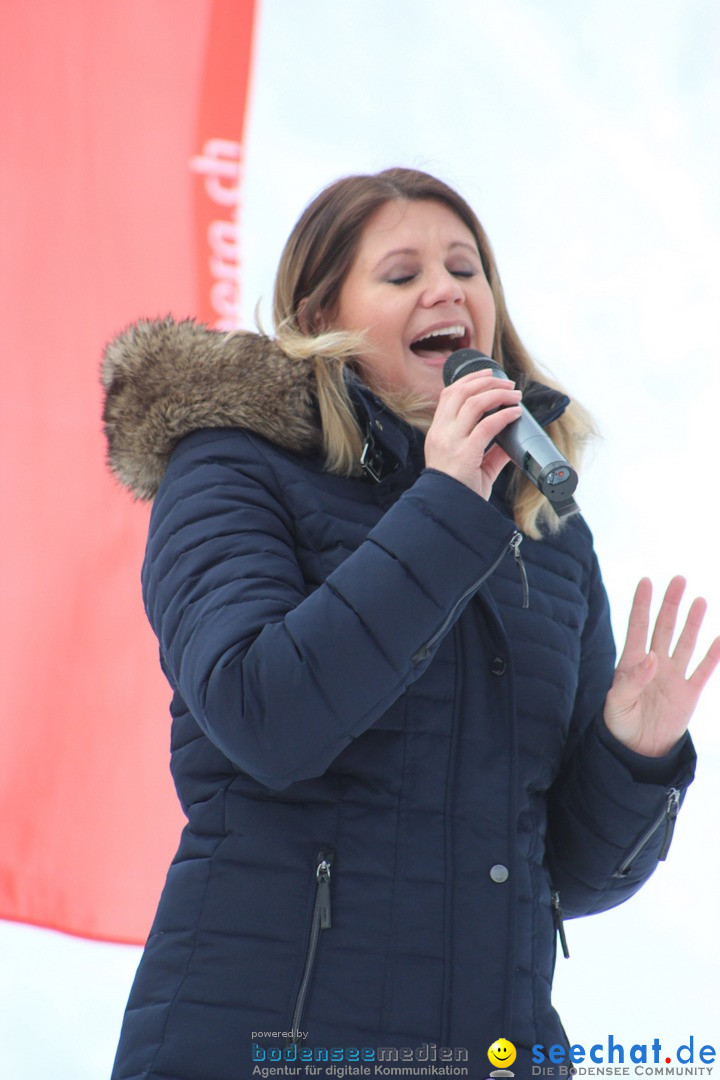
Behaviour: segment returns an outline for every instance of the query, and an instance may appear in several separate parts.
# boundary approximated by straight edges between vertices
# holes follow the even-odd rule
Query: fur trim
[[[141,320],[124,330],[105,347],[102,365],[102,382],[105,392],[103,422],[108,448],[108,465],[116,476],[138,499],[151,500],[155,495],[176,443],[190,432],[205,428],[244,427],[293,452],[308,453],[321,446],[321,435],[314,409],[314,376],[312,362],[289,359],[271,338],[248,332],[219,333],[189,320],[178,322],[169,317],[161,320]]]

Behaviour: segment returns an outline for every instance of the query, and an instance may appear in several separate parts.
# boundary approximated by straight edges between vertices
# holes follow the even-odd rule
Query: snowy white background
[[[268,326],[273,275],[283,241],[302,208],[321,187],[339,175],[404,163],[433,171],[460,189],[474,205],[493,242],[512,316],[530,350],[592,411],[603,434],[582,474],[579,500],[596,537],[620,641],[635,581],[648,572],[660,587],[678,570],[711,602],[710,624],[720,631],[714,408],[718,399],[720,288],[720,5],[714,0],[313,0],[264,0],[261,12],[243,191],[243,322],[251,328],[257,299]],[[720,1045],[720,938],[717,927],[720,886],[716,833],[720,819],[720,676],[702,703],[693,728],[700,756],[699,774],[682,812],[669,860],[634,901],[610,913],[568,925],[572,960],[558,962],[556,1002],[573,1042],[651,1043],[656,1036],[669,1057],[681,1043]],[[76,940],[43,930],[0,923],[0,1080],[96,1080],[109,1075],[122,1011],[140,950]]]

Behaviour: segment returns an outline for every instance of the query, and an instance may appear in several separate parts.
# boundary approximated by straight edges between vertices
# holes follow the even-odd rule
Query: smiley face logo
[[[507,1068],[512,1065],[516,1058],[516,1048],[510,1041],[504,1038],[499,1038],[488,1048],[488,1056],[490,1063],[494,1066],[501,1068]]]

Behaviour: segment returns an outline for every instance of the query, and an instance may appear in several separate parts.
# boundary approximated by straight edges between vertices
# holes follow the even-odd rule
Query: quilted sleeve
[[[613,676],[615,655],[607,599],[594,552],[589,590],[589,611],[584,636],[579,682],[570,738],[561,771],[549,794],[547,848],[550,879],[558,892],[564,913],[570,917],[606,910],[624,901],[641,887],[667,853],[676,815],[694,772],[695,755],[689,735],[664,759],[648,759],[627,750],[606,729],[602,716],[605,697]]]
[[[467,589],[488,570],[514,534],[513,524],[468,488],[446,475],[428,470],[406,491],[350,556],[309,596],[295,553],[295,541],[276,477],[254,436],[237,430],[199,433],[187,439],[173,459],[154,504],[143,576],[145,608],[159,640],[166,671],[204,733],[240,768],[271,788],[281,789],[292,782],[321,774],[350,741],[373,724],[425,667],[434,650],[420,663],[412,661],[425,645],[458,618],[471,594]]]

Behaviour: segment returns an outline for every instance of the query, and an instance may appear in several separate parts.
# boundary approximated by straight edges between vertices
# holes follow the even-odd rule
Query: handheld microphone
[[[573,496],[579,476],[523,404],[521,416],[505,428],[496,436],[496,440],[515,464],[548,499],[559,517],[564,517],[579,510]],[[465,375],[489,368],[495,377],[507,379],[507,375],[493,359],[476,350],[466,348],[455,351],[447,357],[443,370],[443,379],[446,387]]]

